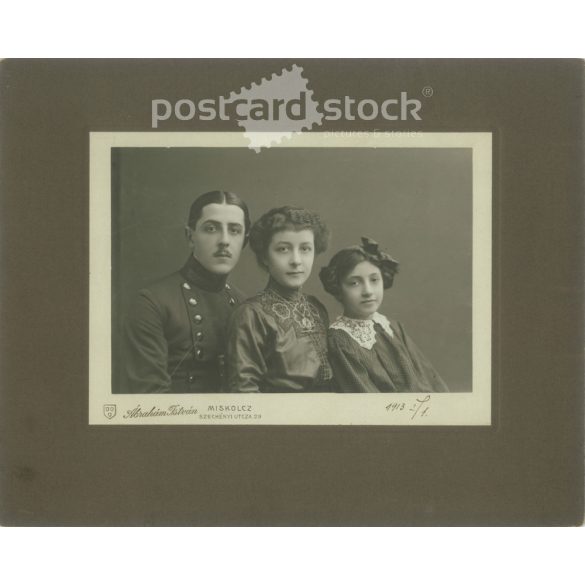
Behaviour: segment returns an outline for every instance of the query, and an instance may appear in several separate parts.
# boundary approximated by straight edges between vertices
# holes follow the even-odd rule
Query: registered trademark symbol
[[[432,87],[430,86],[425,86],[422,90],[422,95],[427,98],[431,97],[433,95],[434,91]]]

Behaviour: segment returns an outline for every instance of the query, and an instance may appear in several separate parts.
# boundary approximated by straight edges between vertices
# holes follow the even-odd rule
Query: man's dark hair
[[[240,208],[244,212],[245,232],[244,246],[247,244],[250,231],[251,222],[248,208],[245,202],[236,194],[232,192],[216,190],[204,193],[197,198],[191,205],[188,220],[188,225],[191,229],[195,229],[197,222],[201,217],[205,206],[211,204],[225,204],[234,205]]]

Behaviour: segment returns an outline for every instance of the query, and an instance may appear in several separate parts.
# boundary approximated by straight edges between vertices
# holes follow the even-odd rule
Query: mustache
[[[232,253],[227,250],[219,250],[212,254],[216,257],[227,257],[231,258],[232,257]]]

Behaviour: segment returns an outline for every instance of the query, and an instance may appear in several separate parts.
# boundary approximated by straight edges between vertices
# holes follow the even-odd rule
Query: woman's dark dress
[[[327,356],[327,337],[328,317],[325,307],[314,297],[286,290],[271,280],[265,290],[247,300],[236,309],[231,317],[228,334],[227,365],[228,388],[230,392],[330,392],[332,373]]]
[[[424,393],[449,391],[446,385],[430,363],[407,335],[401,324],[395,321],[391,322],[381,314],[374,313],[372,320],[351,319],[344,316],[339,318],[330,326],[328,334],[329,356],[334,375],[334,390],[341,392],[417,392]]]

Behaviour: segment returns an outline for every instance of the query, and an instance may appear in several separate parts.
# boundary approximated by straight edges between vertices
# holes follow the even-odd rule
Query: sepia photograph
[[[490,424],[491,232],[491,135],[487,133],[330,132],[299,135],[258,152],[248,148],[242,135],[227,133],[161,133],[155,134],[91,133],[91,346],[90,365],[91,423],[131,424]]]
[[[1,62],[4,158],[2,164],[4,279],[2,310],[2,524],[16,526],[576,526],[583,521],[583,327],[583,247],[574,244],[583,240],[583,62],[578,60],[295,59],[11,60]]]

